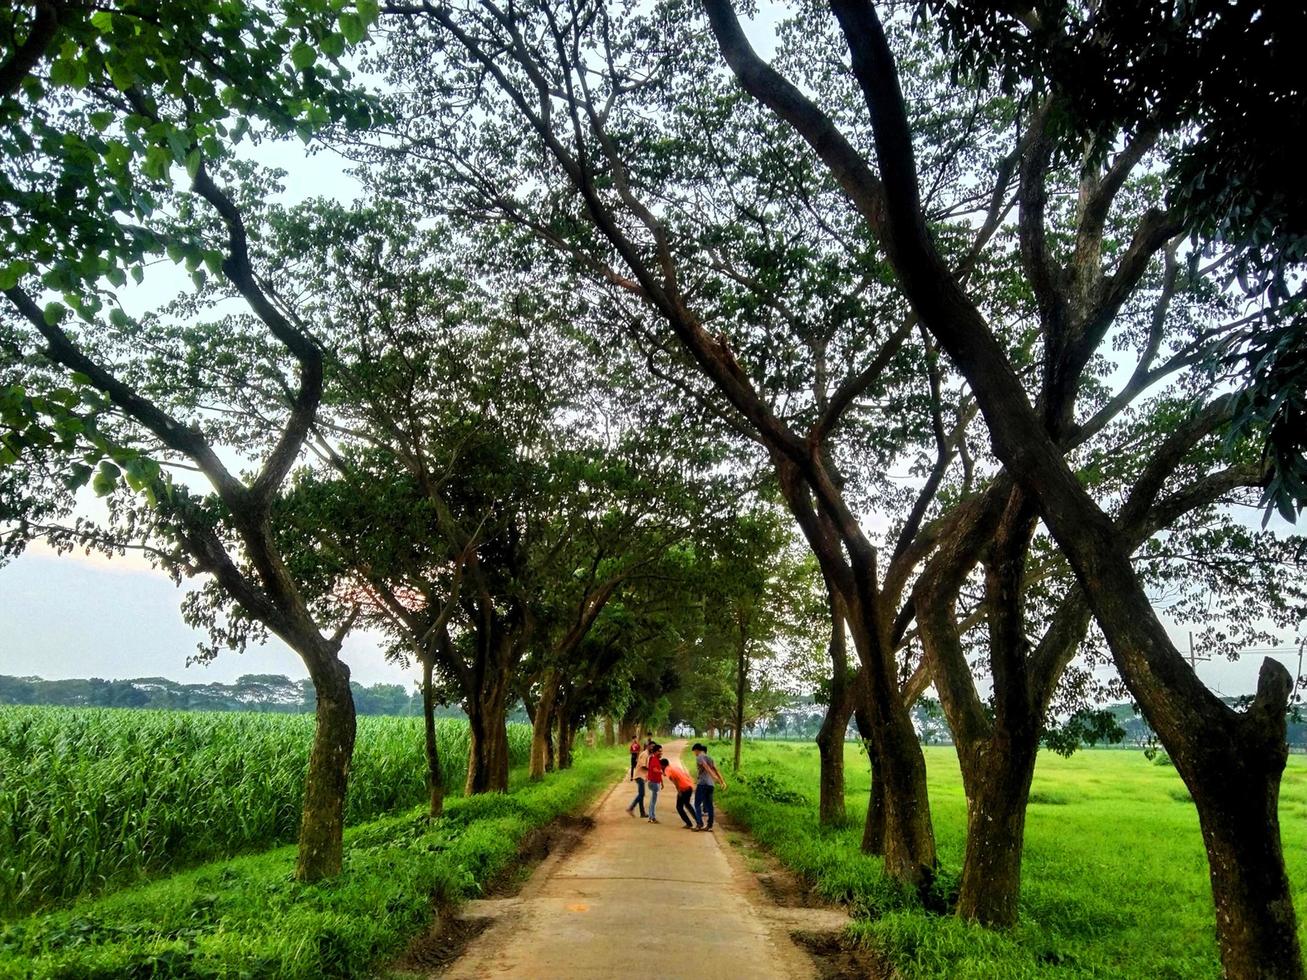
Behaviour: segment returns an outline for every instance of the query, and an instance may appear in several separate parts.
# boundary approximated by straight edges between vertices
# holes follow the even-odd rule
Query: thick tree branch
[[[35,5],[34,16],[25,39],[17,45],[12,54],[0,67],[0,96],[9,96],[15,91],[44,55],[59,28],[59,13],[64,7],[63,3],[40,0]]]

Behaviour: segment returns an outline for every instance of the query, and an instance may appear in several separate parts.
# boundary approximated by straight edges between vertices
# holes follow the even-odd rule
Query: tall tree
[[[886,492],[884,474],[907,440],[927,432],[927,414],[904,393],[927,386],[911,317],[893,294],[885,292],[854,211],[811,220],[812,199],[839,196],[838,188],[805,165],[776,168],[783,155],[767,148],[769,138],[787,136],[727,90],[700,32],[685,29],[684,9],[674,4],[647,16],[591,3],[560,20],[544,2],[508,11],[490,0],[448,8],[389,6],[404,22],[393,65],[412,101],[395,109],[403,122],[393,190],[433,207],[449,197],[449,177],[458,184],[460,209],[554,251],[591,281],[586,293],[645,348],[650,365],[760,448],[821,566],[840,593],[849,631],[866,672],[869,716],[886,798],[885,850],[890,874],[925,889],[937,864],[922,759],[902,690],[900,665],[906,584],[926,545],[921,535],[940,480],[898,496],[905,515],[888,567],[855,514],[860,492]],[[431,126],[429,122],[470,97],[502,126]],[[955,458],[972,409],[963,401],[944,432],[941,468]],[[739,141],[759,125],[768,138],[749,145],[749,166],[729,168]],[[838,459],[840,449],[865,465],[866,484],[853,483]],[[893,424],[871,425],[863,411],[883,413]],[[775,194],[777,184],[796,188],[793,194]],[[952,177],[941,157],[941,180]],[[423,176],[439,170],[437,185]]]
[[[1113,159],[1102,142],[1084,163],[1078,221],[1060,241],[1050,236],[1047,189],[1057,94],[1040,92],[1035,110],[1028,114],[1020,159],[1018,214],[1022,266],[1039,305],[1044,381],[1040,402],[1033,405],[980,300],[942,254],[927,219],[899,69],[876,8],[864,0],[834,0],[830,6],[852,58],[852,77],[865,100],[877,173],[816,103],[753,53],[727,0],[709,0],[705,5],[726,60],[745,88],[800,133],[829,168],[885,248],[897,281],[925,326],[968,380],[987,422],[995,452],[1039,511],[1074,570],[1126,683],[1171,754],[1197,805],[1208,854],[1223,966],[1230,975],[1299,977],[1302,971],[1295,917],[1280,844],[1277,809],[1279,780],[1285,764],[1285,704],[1291,687],[1287,670],[1270,660],[1263,663],[1256,698],[1246,712],[1235,712],[1202,685],[1164,631],[1129,561],[1129,533],[1098,506],[1066,462],[1060,443],[1074,418],[1074,393],[1088,362],[1152,258],[1176,235],[1195,229],[1173,208],[1152,208],[1139,218],[1129,246],[1106,268],[1097,235],[1116,200],[1124,178],[1168,127],[1166,119],[1132,133]],[[1112,45],[1109,19],[1098,43]],[[1070,18],[1077,11],[1051,11]]]
[[[302,449],[322,395],[322,356],[306,328],[267,291],[253,257],[239,170],[229,165],[234,145],[255,131],[261,138],[297,132],[307,138],[333,121],[355,127],[371,120],[368,104],[355,96],[339,59],[376,16],[375,4],[341,7],[321,1],[292,7],[179,0],[144,7],[130,2],[89,5],[52,2],[8,7],[0,16],[0,281],[7,300],[3,347],[5,383],[1,464],[62,479],[68,493],[89,483],[114,502],[125,522],[125,536],[178,574],[207,574],[254,620],[286,641],[301,656],[318,692],[317,721],[306,789],[296,877],[311,881],[340,872],[343,810],[355,724],[347,669],[338,656],[342,634],[317,622],[276,546],[271,524],[275,497]],[[245,365],[281,376],[285,395],[251,450],[254,472],[241,477],[225,462],[210,419],[175,390],[156,390],[133,363],[139,348],[166,331],[157,320],[132,321],[117,301],[129,275],[140,283],[150,262],[164,256],[186,267],[198,284],[211,274],[226,295],[244,303],[254,325],[278,349],[275,361]],[[25,509],[36,498],[5,478],[16,493],[17,547],[29,530]],[[197,472],[212,489],[203,496],[170,476],[178,466]],[[116,547],[124,536],[82,526],[81,540]],[[55,496],[65,515],[73,499]]]
[[[371,598],[364,615],[391,634],[397,647],[454,685],[473,725],[468,791],[503,790],[508,782],[505,719],[511,699],[522,696],[534,718],[532,775],[542,776],[556,698],[587,636],[611,599],[728,499],[715,446],[691,441],[646,404],[640,392],[609,391],[595,375],[586,350],[571,339],[565,313],[547,297],[524,295],[507,278],[490,288],[463,275],[457,249],[469,247],[447,227],[425,228],[392,203],[370,202],[350,208],[312,202],[277,214],[265,248],[282,270],[302,270],[320,286],[304,300],[327,327],[328,403],[314,435],[321,473],[301,482],[296,500],[307,534],[295,547],[310,567],[326,562],[321,594],[331,596],[341,575]]]

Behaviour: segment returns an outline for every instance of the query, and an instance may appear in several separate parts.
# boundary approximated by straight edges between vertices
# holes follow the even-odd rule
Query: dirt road
[[[811,959],[789,938],[796,911],[772,907],[739,857],[731,854],[720,827],[716,834],[686,832],[677,814],[671,786],[660,796],[656,826],[624,812],[635,791],[624,772],[593,813],[595,825],[574,850],[543,863],[516,898],[471,903],[464,916],[490,916],[495,920],[441,976],[463,980],[504,977],[544,980],[551,978],[630,978],[636,980],[707,977],[746,980],[792,980],[817,976]],[[831,928],[829,909],[802,913],[823,922],[806,923]],[[671,758],[679,758],[684,742],[668,744]]]

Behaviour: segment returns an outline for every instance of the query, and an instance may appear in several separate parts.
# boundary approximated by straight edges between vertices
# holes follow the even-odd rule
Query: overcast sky
[[[181,591],[139,557],[107,559],[97,555],[58,556],[39,544],[22,557],[0,568],[0,674],[54,678],[164,676],[187,682],[231,681],[245,673],[281,673],[297,679],[307,675],[298,657],[277,639],[243,654],[225,653],[212,664],[185,666],[203,637],[184,623],[180,613]],[[326,151],[308,157],[298,142],[262,146],[253,155],[257,161],[289,170],[286,204],[315,195],[350,200],[357,196],[358,184],[346,174],[343,160]],[[383,661],[376,636],[360,632],[347,639],[343,653],[355,680],[368,685],[380,681],[411,683],[413,675]],[[1198,663],[1198,673],[1209,685],[1231,696],[1253,691],[1261,656],[1235,662]],[[1297,635],[1282,634],[1278,656],[1292,671],[1297,666]],[[762,54],[771,52],[770,30],[750,30]],[[1186,624],[1167,623],[1178,646],[1187,650]],[[164,296],[138,296],[143,307]]]

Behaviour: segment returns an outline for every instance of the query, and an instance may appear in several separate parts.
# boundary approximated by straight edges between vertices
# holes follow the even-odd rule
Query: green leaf
[[[203,253],[203,261],[205,266],[211,274],[216,275],[220,274],[222,267],[223,256],[221,252],[216,250],[205,250]]]
[[[50,326],[57,325],[66,313],[67,309],[63,304],[57,301],[51,301],[44,306],[43,314],[43,318],[46,324]]]
[[[50,64],[49,77],[51,83],[57,86],[70,85],[75,79],[75,74],[74,62],[70,59],[59,57]]]
[[[357,44],[365,38],[367,31],[363,18],[356,12],[341,13],[338,21],[341,33],[349,44]]]
[[[144,460],[137,457],[128,461],[125,465],[125,475],[128,486],[134,491],[139,492],[149,483],[149,473]]]
[[[358,0],[357,5],[357,9],[359,14],[367,24],[375,24],[379,17],[380,11],[379,3],[374,0]]]
[[[313,65],[317,58],[317,52],[313,46],[301,41],[294,45],[290,53],[292,64],[299,70],[304,70]]]
[[[14,287],[18,282],[29,270],[30,266],[26,261],[15,260],[0,268],[0,290],[6,290]]]
[[[113,463],[104,460],[100,465],[92,481],[92,488],[96,495],[102,497],[114,491],[122,471]]]
[[[54,428],[57,434],[70,443],[85,430],[85,425],[81,419],[75,416],[70,415],[58,419],[55,423]]]
[[[167,150],[160,146],[155,145],[149,147],[146,152],[146,156],[141,166],[142,172],[148,177],[161,181],[167,174],[172,158]]]
[[[70,490],[76,490],[86,485],[91,478],[93,471],[91,466],[81,463],[74,463],[70,468],[63,481],[66,488]]]

